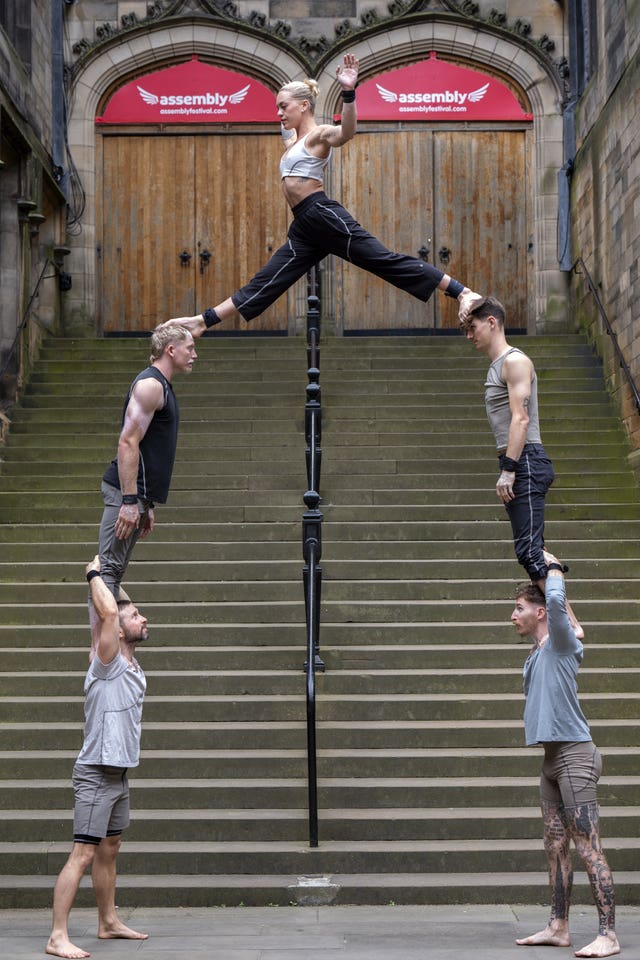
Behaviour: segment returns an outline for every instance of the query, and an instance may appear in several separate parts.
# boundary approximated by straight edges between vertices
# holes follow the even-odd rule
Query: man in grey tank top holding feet
[[[90,953],[72,943],[68,931],[68,918],[83,875],[90,868],[98,909],[98,939],[147,940],[147,935],[127,927],[118,916],[115,903],[116,863],[122,832],[129,826],[129,793],[127,770],[139,764],[142,708],[146,687],[145,675],[135,657],[136,645],[148,638],[147,622],[130,600],[117,602],[109,586],[102,578],[100,561],[97,555],[85,568],[96,624],[94,633],[95,651],[85,679],[85,717],[84,742],[73,769],[74,805],[74,840],[71,853],[55,884],[52,930],[45,949],[48,955],[66,958],[87,958]]]

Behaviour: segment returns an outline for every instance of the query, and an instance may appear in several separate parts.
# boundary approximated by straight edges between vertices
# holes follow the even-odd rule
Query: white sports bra
[[[330,160],[332,152],[331,147],[328,156],[322,159],[313,155],[304,147],[304,142],[308,134],[292,145],[283,155],[280,161],[280,170],[281,178],[292,176],[315,179],[323,183],[324,172]]]

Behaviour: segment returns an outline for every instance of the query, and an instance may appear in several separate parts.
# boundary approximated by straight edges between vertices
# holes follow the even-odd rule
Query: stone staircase
[[[158,510],[156,531],[136,548],[126,586],[150,622],[151,636],[139,655],[148,677],[141,766],[131,775],[133,819],[119,858],[118,902],[122,905],[284,904],[314,896],[339,903],[547,902],[547,887],[537,795],[540,751],[523,747],[521,671],[526,652],[509,623],[514,587],[522,575],[513,557],[509,523],[493,491],[497,471],[483,405],[484,362],[462,338],[329,338],[322,343],[323,439],[323,538],[322,655],[328,670],[318,678],[320,846],[308,846],[301,537],[302,493],[306,488],[303,428],[307,360],[300,339],[214,338],[199,341],[196,370],[174,382],[183,417],[171,502]],[[115,449],[123,392],[148,355],[144,340],[50,340],[46,345],[0,456],[0,758],[0,907],[49,906],[53,882],[71,847],[71,768],[82,739],[82,688],[88,645],[84,564],[94,554],[100,513],[99,479]],[[579,336],[527,339],[539,372],[544,441],[558,472],[548,503],[547,541],[570,566],[569,593],[588,634],[580,697],[606,761],[600,791],[604,839],[622,903],[640,903],[639,498],[626,461],[626,442],[604,389],[600,366]],[[590,902],[585,878],[577,868],[575,900]],[[78,902],[94,902],[88,880]]]

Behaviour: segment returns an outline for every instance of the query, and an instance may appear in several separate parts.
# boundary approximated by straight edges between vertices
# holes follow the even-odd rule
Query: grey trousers
[[[104,502],[104,509],[99,532],[99,552],[101,564],[101,575],[103,580],[117,599],[119,598],[119,589],[132,553],[136,543],[148,509],[148,504],[143,501],[139,500],[140,524],[126,540],[119,540],[115,534],[115,527],[122,502],[122,495],[119,489],[103,481],[101,488]]]

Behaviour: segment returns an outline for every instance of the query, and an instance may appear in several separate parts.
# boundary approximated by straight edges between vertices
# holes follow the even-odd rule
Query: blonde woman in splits
[[[285,149],[280,164],[281,188],[293,215],[286,243],[277,250],[265,266],[245,285],[219,304],[194,317],[175,318],[187,326],[193,336],[200,336],[209,326],[240,316],[247,322],[257,317],[314,265],[329,254],[333,254],[380,277],[426,303],[436,288],[459,301],[459,314],[463,318],[478,295],[434,266],[414,257],[389,251],[381,242],[364,229],[342,205],[324,194],[323,180],[333,149],[341,147],[353,138],[357,129],[356,90],[359,63],[353,55],[347,54],[335,73],[342,90],[342,125],[318,124],[314,117],[318,88],[315,80],[293,81],[283,86],[276,96],[277,113],[281,123]]]

